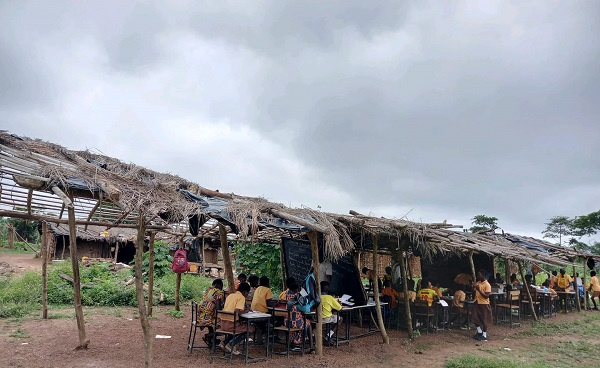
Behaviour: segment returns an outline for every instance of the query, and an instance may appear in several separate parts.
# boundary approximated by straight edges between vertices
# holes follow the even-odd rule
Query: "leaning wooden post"
[[[154,272],[154,242],[156,233],[151,231],[149,242],[149,260],[148,283],[148,294],[147,315],[152,317],[153,299],[153,294]]]
[[[225,226],[219,222],[219,232],[221,247],[222,254],[224,263],[225,273],[226,278],[228,283],[228,288],[231,293],[235,292],[235,281],[233,275],[233,271],[229,251],[227,239],[227,232]]]
[[[317,232],[311,232],[307,234],[309,239],[311,243],[312,255],[312,261],[314,274],[316,282],[316,289],[317,295],[321,295],[320,279],[319,270],[320,272],[319,263],[318,240],[318,236]],[[323,348],[322,325],[323,327],[322,318],[322,306],[320,303],[317,305],[316,320],[316,328],[314,332],[316,343],[316,355],[321,356],[323,355]]]
[[[378,244],[378,237],[376,234],[373,238],[373,272],[376,278],[373,283],[374,293],[374,299],[376,307],[376,313],[380,331],[382,339],[384,344],[389,344],[389,338],[385,329],[385,325],[383,319],[379,295],[378,268],[378,256],[377,252]]]
[[[153,343],[151,327],[147,318],[146,307],[143,289],[142,258],[144,252],[145,240],[145,221],[143,215],[140,213],[138,228],[137,241],[136,243],[137,247],[135,257],[135,274],[136,296],[140,321],[143,332],[145,352],[145,363],[144,367],[149,368],[153,366],[152,352],[153,348]]]
[[[205,244],[205,240],[204,236],[202,236],[201,253],[202,258],[201,265],[202,268],[200,273],[203,275],[205,275],[205,264],[206,266],[205,257],[205,249],[204,251]]]
[[[469,253],[469,261],[471,269],[472,274],[472,278],[473,282],[476,282],[477,280],[475,268],[473,258],[474,251],[473,253],[472,249]]]
[[[76,349],[87,349],[89,342],[86,335],[84,318],[81,297],[81,287],[79,271],[79,260],[77,254],[77,237],[75,221],[75,211],[72,203],[67,205],[68,212],[70,256],[72,265],[73,277],[74,299],[75,311],[78,328],[80,345]]]
[[[47,320],[48,316],[48,309],[47,286],[47,277],[48,251],[47,247],[48,241],[48,226],[46,221],[42,221],[42,232],[41,247],[42,269],[42,318]]]
[[[119,241],[116,241],[115,250],[114,259],[114,263],[117,263],[118,258],[119,246]]]
[[[408,275],[406,263],[404,257],[403,250],[399,250],[400,254],[400,264],[402,276],[403,291],[404,289],[403,295],[405,310],[405,315],[407,326],[409,340],[414,338],[413,334],[412,325],[412,317],[410,311],[410,302],[408,290],[408,281],[407,279]]]
[[[575,264],[573,264],[573,272],[574,280],[573,280],[575,292],[575,296],[577,311],[579,312],[581,311],[581,307],[578,289],[577,281],[577,277],[576,268]]]
[[[535,307],[534,300],[532,300],[531,294],[530,292],[529,285],[526,283],[522,265],[522,261],[518,261],[518,266],[521,278],[523,281],[523,285],[526,291],[527,296],[528,298],[531,311],[534,321],[538,321],[537,315],[535,311]]]

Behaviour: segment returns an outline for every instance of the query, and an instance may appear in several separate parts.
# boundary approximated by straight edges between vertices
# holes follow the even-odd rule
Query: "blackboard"
[[[293,277],[300,286],[308,274],[312,266],[312,251],[310,242],[303,240],[287,238],[282,238],[282,250],[285,264],[284,267],[286,274],[286,278]]]
[[[332,262],[332,273],[330,287],[330,294],[340,296],[347,294],[352,296],[356,305],[362,305],[366,304],[364,290],[358,269],[351,254],[347,255],[335,262]],[[282,251],[285,264],[284,267],[286,273],[286,277],[294,277],[299,284],[301,284],[312,268],[312,251],[310,242],[302,240],[287,238],[282,238]]]

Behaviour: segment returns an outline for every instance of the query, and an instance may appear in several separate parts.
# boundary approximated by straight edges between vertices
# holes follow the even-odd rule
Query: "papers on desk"
[[[445,300],[441,299],[440,298],[439,303],[442,307],[447,307],[448,305],[448,304]]]
[[[258,312],[254,311],[249,311],[251,312],[245,313],[240,315],[241,317],[250,319],[253,318],[264,318],[271,317],[271,315],[267,313]]]
[[[350,300],[352,297],[351,295],[345,294],[340,298],[340,303],[343,305],[352,306],[356,303],[350,301]]]

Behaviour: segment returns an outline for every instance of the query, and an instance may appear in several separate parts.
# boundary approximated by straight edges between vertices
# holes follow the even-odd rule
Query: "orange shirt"
[[[480,291],[486,293],[491,293],[492,289],[491,286],[487,280],[483,280],[485,281],[479,281],[475,284],[478,285]],[[475,291],[475,297],[477,304],[490,304],[490,302],[489,298],[487,298],[483,297],[481,293],[479,291]]]
[[[557,285],[559,289],[564,289],[562,290],[568,291],[570,290],[570,286],[573,281],[570,275],[566,274],[564,276],[560,274],[557,277]]]
[[[593,276],[590,280],[590,284],[588,289],[590,289],[593,291],[600,291],[600,283],[597,276]]]
[[[394,290],[390,287],[385,287],[382,292],[381,295],[384,296],[389,296],[391,299],[391,304],[392,308],[396,308],[397,303],[397,299],[399,296],[398,292]]]
[[[234,313],[237,309],[241,310],[245,310],[245,304],[246,300],[242,293],[238,291],[234,293],[229,295],[226,299],[225,304],[223,308],[223,311]],[[234,316],[224,315],[220,317],[223,320],[232,321],[233,323]]]

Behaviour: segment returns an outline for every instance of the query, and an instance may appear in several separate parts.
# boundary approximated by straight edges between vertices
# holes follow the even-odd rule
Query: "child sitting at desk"
[[[205,327],[208,329],[208,333],[204,335],[203,340],[207,345],[211,346],[214,332],[215,318],[215,309],[220,308],[224,300],[223,281],[220,279],[215,279],[212,283],[212,287],[207,288],[202,297],[202,299],[199,304],[199,308],[198,323],[202,331]]]
[[[322,313],[323,323],[336,324],[335,330],[331,330],[326,338],[330,339],[334,334],[337,334],[337,325],[343,321],[342,317],[337,314],[333,314],[332,311],[335,310],[340,311],[342,307],[338,300],[329,294],[329,284],[327,281],[323,281],[320,283],[321,289],[321,297]]]
[[[434,290],[432,288],[431,282],[425,279],[421,279],[421,284],[422,288],[417,292],[417,299],[427,301],[429,307],[431,307],[434,301],[437,301],[439,298],[438,293]]]
[[[289,317],[284,318],[284,326],[291,328],[305,328],[305,336],[309,337],[311,351],[313,347],[312,340],[312,330],[310,322],[305,324],[305,320],[301,312],[297,308],[296,304],[287,305],[287,301],[292,300],[299,294],[300,288],[293,277],[289,277],[286,281],[287,290],[283,292],[283,298],[280,298],[280,303],[284,302],[289,312]],[[302,344],[302,333],[297,331],[290,331],[290,338],[293,344],[297,346]]]
[[[297,284],[297,283],[294,277],[288,277],[285,282],[287,289],[281,292],[279,296],[279,302],[281,303],[285,303],[287,299],[286,295],[290,290],[290,286],[293,286],[300,288]]]
[[[244,314],[250,310],[246,306],[246,298],[250,290],[250,285],[245,282],[241,282],[238,287],[237,291],[227,296],[223,310],[224,312]],[[223,342],[220,343],[219,347],[228,352],[232,352],[236,355],[240,354],[236,347],[241,342],[245,339],[245,335],[238,335],[234,338],[233,335],[228,335]],[[232,332],[234,331],[234,316],[226,315],[221,315],[221,329]],[[235,329],[236,333],[241,333],[246,331],[246,324],[238,322]],[[250,325],[248,333],[254,333],[254,326]]]
[[[259,282],[260,286],[255,290],[251,305],[251,309],[258,312],[267,313],[268,311],[268,304],[273,298],[271,289],[270,288],[270,281],[268,277],[262,276]],[[266,329],[266,323],[257,324],[258,329],[256,339],[256,344],[262,344],[262,336]]]
[[[414,280],[409,278],[407,281],[407,286],[408,290],[407,292],[409,301],[414,303],[416,299],[416,293],[414,290],[415,285],[415,281]],[[398,299],[402,302],[400,303],[404,303],[404,292],[402,289],[398,294]]]
[[[399,296],[398,292],[392,289],[390,280],[386,280],[382,283],[384,287],[381,293],[382,297],[384,296],[388,296],[390,298],[391,302],[391,306],[394,310],[395,309],[397,305],[397,300]]]
[[[235,290],[237,291],[239,286],[242,282],[246,282],[247,276],[243,273],[242,273],[238,275],[237,282],[236,280],[234,287],[235,285]]]
[[[259,277],[256,275],[252,275],[248,277],[248,282],[251,288],[251,289],[248,295],[248,299],[251,301],[253,298],[255,290],[259,287]]]

